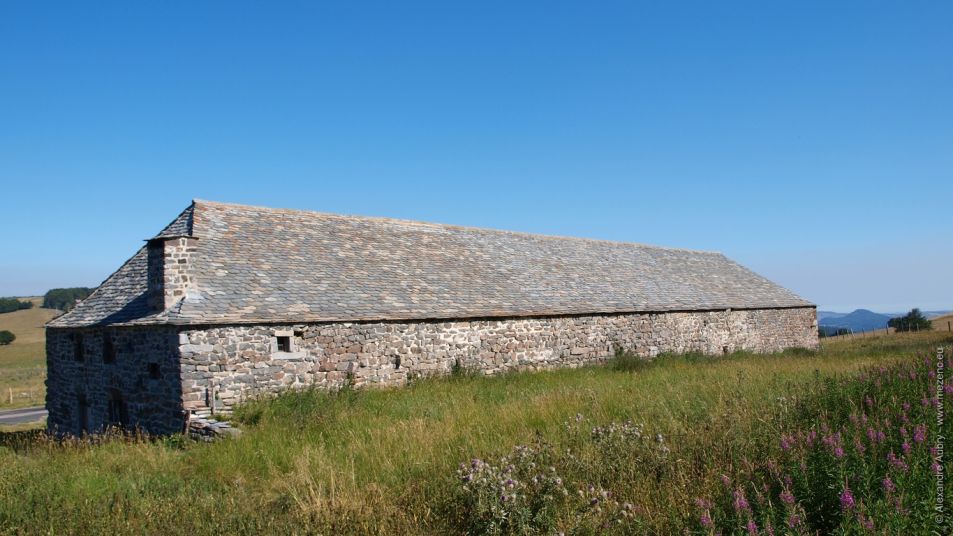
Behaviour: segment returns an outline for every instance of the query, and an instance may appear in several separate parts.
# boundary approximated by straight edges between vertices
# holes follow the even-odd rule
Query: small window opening
[[[401,365],[401,359],[399,355],[393,358],[393,362],[395,370],[400,369]]]
[[[277,348],[278,352],[291,352],[291,338],[288,336],[277,336]]]
[[[103,363],[110,364],[114,363],[116,356],[116,352],[114,344],[113,345],[112,335],[108,333],[104,333],[103,336],[103,356],[102,354]]]
[[[73,335],[73,343],[74,357],[75,361],[80,362],[85,361],[85,352],[84,339],[83,334],[77,333]]]
[[[156,380],[161,378],[161,373],[160,368],[158,363],[153,362],[148,364],[148,372],[150,379]]]
[[[304,336],[304,332],[300,330],[295,330],[294,332],[294,336],[300,338]]]
[[[108,425],[122,428],[126,426],[128,421],[127,408],[121,392],[116,389],[111,389],[109,393],[107,412]]]

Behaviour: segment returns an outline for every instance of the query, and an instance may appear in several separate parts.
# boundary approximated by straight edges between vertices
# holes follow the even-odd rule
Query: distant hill
[[[886,328],[888,322],[892,316],[873,312],[865,309],[858,309],[850,313],[837,313],[822,315],[820,311],[818,313],[818,323],[820,327],[827,328],[844,328],[849,329],[855,332],[867,331]]]
[[[939,330],[946,331],[950,329],[953,324],[953,314],[948,314],[948,315],[937,317],[931,320],[934,330]]]

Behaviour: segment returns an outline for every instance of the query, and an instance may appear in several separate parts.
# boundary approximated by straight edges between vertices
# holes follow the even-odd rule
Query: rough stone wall
[[[163,239],[154,239],[148,246],[148,283],[151,305],[154,311],[162,311],[167,309],[183,298],[193,282],[194,276],[190,275],[193,257],[195,253],[197,239],[188,237],[178,237]]]
[[[165,326],[144,328],[47,329],[47,391],[46,406],[49,411],[48,426],[51,432],[75,434],[100,432],[109,422],[109,399],[116,393],[120,394],[124,412],[125,426],[131,429],[139,428],[161,434],[181,431],[183,426],[182,396],[179,368],[177,330]],[[110,337],[112,342],[111,362],[104,346],[104,337]],[[76,359],[76,344],[82,344],[83,356],[81,361]],[[85,418],[81,414],[81,398],[85,399]],[[85,420],[86,430],[81,430],[81,423]],[[77,343],[77,336],[82,336],[81,343]]]
[[[575,367],[611,357],[615,346],[631,350],[647,358],[660,353],[698,351],[716,355],[741,349],[765,353],[791,347],[815,348],[818,344],[815,308],[690,312],[434,322],[399,322],[283,325],[236,325],[183,330],[179,335],[184,408],[198,415],[208,415],[213,397],[217,408],[224,410],[257,394],[311,386],[338,388],[349,378],[356,385],[403,385],[411,376],[446,373],[456,364],[490,374],[517,369],[542,369],[558,367]],[[278,352],[276,335],[291,336],[291,352]]]

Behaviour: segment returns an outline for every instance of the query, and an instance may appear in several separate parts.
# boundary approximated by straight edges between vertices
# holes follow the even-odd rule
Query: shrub
[[[918,308],[914,308],[906,316],[893,318],[888,321],[888,327],[893,327],[899,332],[932,330],[932,323],[922,313]]]
[[[0,313],[5,313],[19,310],[28,309],[33,307],[33,303],[28,301],[22,301],[16,298],[0,298]]]
[[[59,288],[49,290],[44,296],[42,308],[57,309],[65,311],[69,311],[78,301],[86,298],[94,289],[83,287],[75,287],[71,288]]]
[[[5,330],[0,331],[0,345],[7,345],[11,343],[15,340],[15,336],[12,332]]]

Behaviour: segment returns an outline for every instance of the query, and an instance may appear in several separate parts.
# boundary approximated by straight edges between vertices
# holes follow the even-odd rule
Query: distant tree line
[[[827,326],[819,326],[818,333],[820,338],[828,337],[844,335],[850,334],[851,330],[848,328]]]
[[[922,313],[918,308],[914,308],[905,316],[893,318],[888,321],[888,327],[894,328],[898,332],[917,331],[932,330],[932,324]]]
[[[68,311],[72,309],[78,300],[85,299],[94,289],[83,287],[75,287],[71,288],[59,288],[49,290],[44,296],[42,308],[57,309],[64,311]]]
[[[8,297],[2,297],[0,300],[0,313],[6,313],[25,309],[33,308],[33,303],[28,301],[22,301],[16,298]]]

